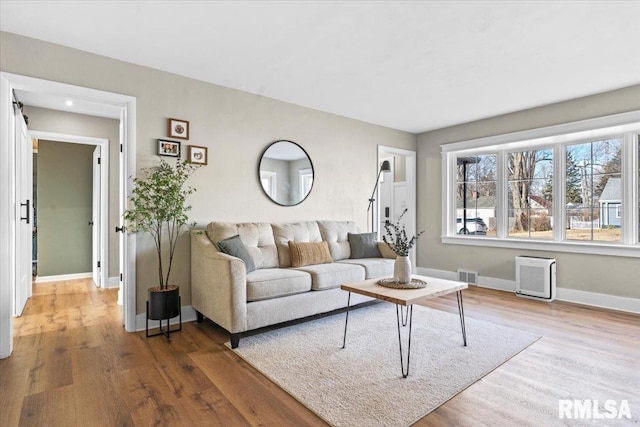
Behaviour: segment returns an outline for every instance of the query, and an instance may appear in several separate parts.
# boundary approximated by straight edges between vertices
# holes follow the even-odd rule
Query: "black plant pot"
[[[179,287],[173,285],[161,290],[159,287],[149,288],[149,298],[148,319],[153,320],[162,320],[174,318],[179,315],[181,309],[180,304]]]
[[[149,288],[149,299],[146,304],[147,313],[146,320],[146,336],[149,337],[160,335],[165,335],[169,341],[171,332],[182,331],[181,301],[178,286],[169,286],[165,289],[160,289],[159,287]],[[154,334],[149,335],[149,320],[159,320],[159,332]],[[179,328],[171,330],[169,320],[179,315]],[[166,320],[166,329],[163,328],[163,320]]]

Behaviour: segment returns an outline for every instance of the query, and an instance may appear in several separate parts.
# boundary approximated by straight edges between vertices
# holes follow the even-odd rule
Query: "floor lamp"
[[[375,196],[379,183],[380,175],[383,173],[387,173],[391,171],[391,166],[389,160],[384,160],[381,165],[379,172],[377,176],[375,185],[371,196],[369,199],[369,205],[367,211],[367,216],[371,210],[371,232],[378,232],[374,224],[374,212],[372,208],[373,204],[375,201]]]

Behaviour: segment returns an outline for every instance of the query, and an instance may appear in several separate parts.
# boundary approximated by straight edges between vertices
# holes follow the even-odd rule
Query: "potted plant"
[[[409,239],[406,234],[405,225],[400,223],[407,210],[406,208],[394,224],[388,223],[385,224],[385,234],[382,238],[397,256],[394,265],[394,277],[398,278],[399,283],[405,284],[411,282],[411,263],[409,257],[409,253],[417,241],[420,235],[424,233],[424,230],[413,236]]]
[[[171,270],[177,242],[181,233],[188,225],[188,216],[191,206],[186,204],[186,198],[197,190],[191,187],[185,187],[185,182],[198,167],[189,162],[178,159],[174,168],[162,158],[158,166],[141,170],[144,176],[133,179],[134,187],[129,198],[130,206],[124,213],[127,231],[132,233],[147,232],[153,239],[157,253],[158,267],[158,285],[149,289],[149,299],[147,303],[147,319],[158,320],[170,319],[180,314],[180,306],[179,287],[170,283]]]

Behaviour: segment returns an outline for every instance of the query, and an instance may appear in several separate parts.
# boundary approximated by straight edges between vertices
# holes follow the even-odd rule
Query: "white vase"
[[[399,278],[399,283],[405,284],[411,282],[411,262],[408,256],[397,256],[395,260],[394,267],[394,277]]]

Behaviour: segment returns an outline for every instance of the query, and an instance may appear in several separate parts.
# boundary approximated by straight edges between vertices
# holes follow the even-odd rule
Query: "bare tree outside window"
[[[509,173],[508,178],[509,200],[509,236],[521,238],[536,238],[551,239],[553,226],[552,222],[553,192],[548,189],[549,180],[553,177],[553,149],[542,149],[514,152],[509,154],[508,161]]]

